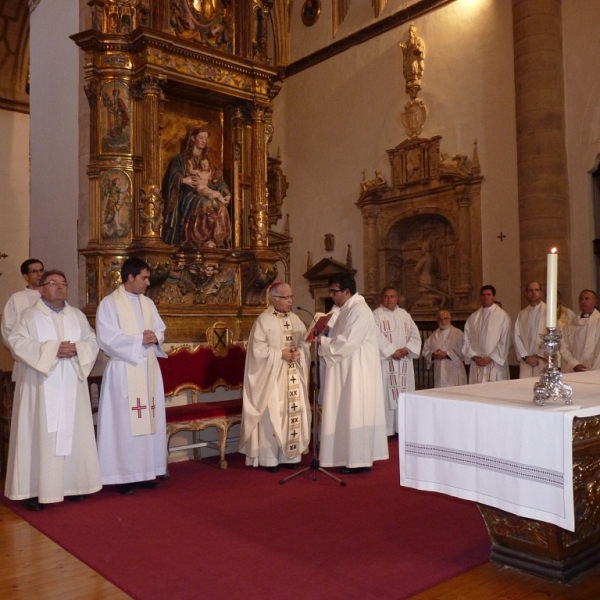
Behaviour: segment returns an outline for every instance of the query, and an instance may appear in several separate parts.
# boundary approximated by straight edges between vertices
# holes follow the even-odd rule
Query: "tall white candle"
[[[547,313],[546,326],[549,328],[555,328],[557,321],[557,275],[558,257],[556,248],[553,248],[547,256]]]

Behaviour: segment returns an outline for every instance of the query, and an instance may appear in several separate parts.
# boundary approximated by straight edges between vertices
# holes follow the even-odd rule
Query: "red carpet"
[[[244,467],[242,455],[229,455],[229,468],[221,472],[211,458],[202,463],[179,463],[171,466],[171,478],[155,490],[139,490],[128,498],[116,494],[112,485],[81,503],[66,502],[46,507],[41,513],[27,512],[20,504],[4,500],[20,516],[135,598],[147,600],[205,600],[278,600],[289,597],[301,600],[401,600],[487,561],[491,545],[476,505],[436,494],[415,491],[399,487],[397,443],[390,444],[391,460],[376,463],[371,473],[345,476],[345,488],[319,472],[315,483],[311,473],[279,486],[278,481],[290,472],[275,474]]]

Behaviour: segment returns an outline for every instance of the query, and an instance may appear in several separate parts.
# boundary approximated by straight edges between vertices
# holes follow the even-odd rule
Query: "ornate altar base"
[[[596,416],[587,418],[575,418],[573,425],[573,480],[575,508],[575,531],[571,532],[549,523],[525,518],[482,504],[478,505],[493,543],[490,561],[516,568],[531,574],[566,583],[596,567],[600,562],[600,479],[600,418]]]

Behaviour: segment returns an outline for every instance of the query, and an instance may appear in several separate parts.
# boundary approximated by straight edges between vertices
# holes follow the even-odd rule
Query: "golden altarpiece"
[[[268,158],[268,144],[271,134],[270,103],[278,91],[279,70],[270,65],[269,50],[275,42],[267,34],[277,28],[272,22],[273,0],[90,0],[91,28],[71,37],[85,53],[85,92],[90,106],[89,217],[89,242],[80,251],[86,258],[86,313],[92,318],[100,301],[120,284],[120,268],[126,257],[139,256],[151,265],[153,272],[148,295],[154,300],[167,326],[168,342],[203,341],[207,328],[220,321],[230,329],[234,339],[246,340],[255,316],[265,308],[267,288],[276,277],[278,261],[288,272],[290,235],[272,235],[269,226],[282,217],[280,208],[286,187],[280,160]],[[269,208],[269,186],[274,201]]]

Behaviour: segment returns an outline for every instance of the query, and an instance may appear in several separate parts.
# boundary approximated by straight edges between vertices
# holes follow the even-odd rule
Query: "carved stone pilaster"
[[[267,184],[267,135],[265,113],[266,108],[259,104],[255,104],[252,109],[252,152],[254,171],[251,194],[252,194],[249,221],[250,240],[253,247],[268,247],[268,232],[269,226]]]
[[[364,233],[365,261],[365,294],[371,295],[379,293],[378,260],[377,259],[377,232],[378,214],[375,212],[366,212],[363,216],[365,226]]]
[[[455,295],[457,299],[457,307],[462,306],[468,307],[472,289],[472,273],[470,256],[471,238],[470,215],[470,199],[467,191],[463,185],[455,189],[457,195],[456,200],[458,208],[458,220],[460,235],[458,236],[457,243],[459,270],[459,280],[455,291]]]

